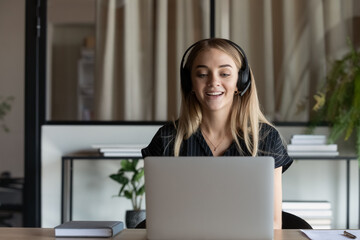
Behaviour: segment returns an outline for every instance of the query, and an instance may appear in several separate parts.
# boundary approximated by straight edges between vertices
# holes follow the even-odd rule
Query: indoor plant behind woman
[[[360,51],[355,49],[349,40],[350,51],[341,58],[333,62],[327,75],[325,83],[321,90],[314,96],[316,103],[313,109],[317,112],[316,118],[309,131],[312,132],[313,128],[321,121],[328,122],[331,126],[329,139],[329,143],[333,143],[343,135],[345,140],[348,140],[353,133],[355,133],[356,143],[355,142],[356,152],[360,163],[360,81]]]
[[[126,198],[130,200],[132,204],[133,210],[126,210],[126,224],[127,228],[135,228],[138,223],[145,219],[145,210],[141,210],[142,201],[145,192],[144,177],[144,167],[138,167],[139,159],[127,159],[121,161],[121,167],[118,172],[110,175],[110,178],[117,182],[121,185],[119,192],[117,196]]]

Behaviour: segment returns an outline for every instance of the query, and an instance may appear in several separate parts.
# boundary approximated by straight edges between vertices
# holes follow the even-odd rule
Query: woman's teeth
[[[205,94],[212,96],[216,96],[221,95],[224,93],[220,92],[208,92]]]

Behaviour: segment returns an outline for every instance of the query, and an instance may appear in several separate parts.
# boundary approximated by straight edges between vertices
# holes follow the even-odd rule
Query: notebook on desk
[[[273,239],[273,198],[274,159],[270,157],[148,157],[144,159],[146,189],[147,235],[148,240],[177,239]]]

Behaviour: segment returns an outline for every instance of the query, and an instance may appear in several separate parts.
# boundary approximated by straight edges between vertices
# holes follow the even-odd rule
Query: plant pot
[[[134,228],[141,222],[146,218],[146,211],[144,210],[127,210],[126,213],[125,217],[126,227],[129,228]]]

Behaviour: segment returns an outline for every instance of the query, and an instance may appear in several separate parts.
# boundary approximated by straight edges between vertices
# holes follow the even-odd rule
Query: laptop
[[[248,240],[273,239],[273,223],[274,159],[270,157],[146,157],[144,161],[146,190],[147,239],[151,240],[192,239],[224,239],[244,239]]]

